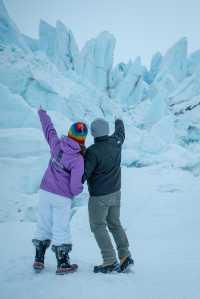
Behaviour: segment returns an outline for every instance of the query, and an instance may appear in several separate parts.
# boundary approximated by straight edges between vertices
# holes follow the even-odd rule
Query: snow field
[[[200,243],[198,236],[199,226],[199,188],[198,179],[187,172],[171,169],[166,169],[154,166],[140,169],[131,169],[123,168],[122,209],[122,222],[128,234],[132,253],[135,259],[135,265],[132,273],[126,274],[117,274],[105,275],[92,273],[92,266],[101,261],[100,254],[89,228],[87,210],[86,206],[78,209],[72,220],[72,231],[74,247],[70,258],[79,264],[79,270],[76,274],[59,277],[54,274],[56,263],[54,255],[50,249],[47,254],[45,271],[40,276],[32,272],[31,264],[33,259],[34,251],[31,241],[34,229],[34,224],[29,222],[6,222],[0,224],[0,231],[3,238],[1,245],[1,260],[0,279],[1,293],[4,299],[17,298],[35,298],[64,298],[68,297],[88,299],[89,298],[131,298],[144,299],[149,298],[156,299],[161,298],[198,299],[200,294],[199,281],[199,273],[200,259],[199,255]]]

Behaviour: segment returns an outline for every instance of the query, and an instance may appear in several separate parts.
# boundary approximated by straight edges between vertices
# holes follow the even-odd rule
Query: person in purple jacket
[[[68,132],[68,136],[64,136],[59,138],[50,118],[46,112],[40,107],[38,112],[45,138],[49,145],[50,149],[51,157],[47,168],[41,182],[39,193],[38,220],[35,235],[32,241],[36,249],[35,262],[34,260],[33,268],[37,271],[44,269],[44,259],[46,250],[52,241],[52,249],[55,253],[57,261],[57,269],[56,274],[63,274],[77,270],[77,265],[70,264],[69,253],[72,249],[72,244],[70,230],[70,223],[71,201],[74,197],[81,193],[83,189],[82,178],[84,171],[84,160],[83,156],[85,140],[88,132],[87,126],[83,122],[74,123],[70,128]]]

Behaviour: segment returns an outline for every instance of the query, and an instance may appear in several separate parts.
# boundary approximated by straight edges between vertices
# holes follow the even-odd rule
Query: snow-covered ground
[[[32,265],[34,250],[31,241],[35,224],[30,222],[6,222],[0,224],[0,233],[1,237],[0,248],[1,256],[0,279],[1,299],[33,299],[40,298],[57,299],[66,298],[99,299],[107,298],[166,299],[198,299],[200,295],[200,288],[199,284],[200,276],[200,242],[199,235],[200,219],[199,215],[200,203],[199,199],[200,189],[199,178],[195,177],[190,173],[179,169],[166,169],[159,166],[154,166],[143,168],[123,168],[122,209],[122,222],[128,233],[132,252],[135,259],[135,265],[132,273],[126,274],[93,274],[92,269],[93,265],[102,261],[99,252],[88,225],[87,206],[80,207],[72,219],[72,227],[74,247],[71,255],[72,261],[79,263],[79,272],[59,277],[55,275],[56,262],[53,252],[48,251],[46,259],[46,268],[42,274],[33,274]]]
[[[86,43],[83,49],[79,49],[71,30],[59,21],[54,27],[42,20],[40,24],[38,41],[22,34],[10,18],[2,0],[0,0],[0,179],[1,186],[0,193],[0,299],[58,299],[65,298],[100,299],[104,298],[169,299],[200,299],[200,260],[199,217],[200,203],[199,199],[200,189],[199,179],[200,165],[200,49],[193,53],[188,53],[187,38],[182,38],[164,54],[158,52],[153,56],[150,70],[142,65],[140,58],[113,66],[115,39],[109,32],[103,32]],[[66,133],[70,123],[81,119],[89,124],[96,117],[103,117],[109,121],[112,131],[115,117],[120,116],[124,120],[126,131],[126,139],[123,149],[122,161],[123,167],[122,220],[128,234],[135,263],[134,272],[127,274],[105,275],[92,273],[93,265],[102,261],[88,224],[87,207],[87,190],[74,200],[73,209],[72,226],[74,241],[72,260],[79,263],[79,272],[61,277],[55,275],[56,260],[50,249],[47,254],[45,271],[40,276],[32,272],[34,249],[31,242],[34,230],[37,208],[38,190],[41,178],[49,158],[49,150],[44,140],[36,111],[41,104],[52,118],[59,135]],[[90,135],[87,139],[87,146],[92,142]]]

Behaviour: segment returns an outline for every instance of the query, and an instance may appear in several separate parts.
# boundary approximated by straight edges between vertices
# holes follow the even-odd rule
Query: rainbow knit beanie
[[[85,142],[86,136],[87,138],[88,130],[86,124],[82,122],[78,122],[73,124],[72,124],[68,132],[68,137],[72,139],[80,144],[84,144]]]

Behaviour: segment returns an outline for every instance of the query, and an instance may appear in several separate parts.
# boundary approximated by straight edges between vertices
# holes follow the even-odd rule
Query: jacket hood
[[[81,149],[79,143],[66,136],[62,136],[61,138],[61,142],[60,145],[63,152],[75,154],[73,153],[79,153]]]

